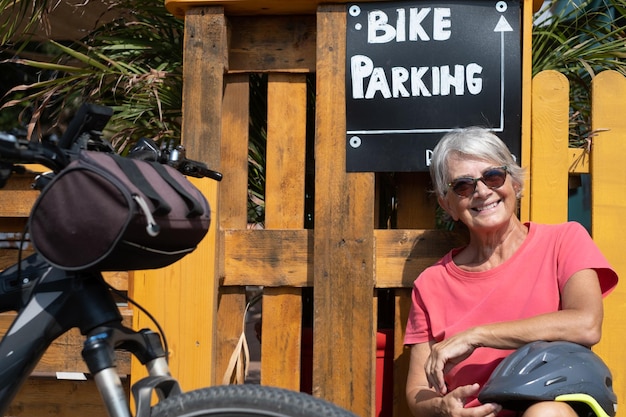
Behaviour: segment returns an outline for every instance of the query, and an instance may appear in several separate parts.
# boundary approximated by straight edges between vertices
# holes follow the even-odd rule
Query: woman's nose
[[[477,193],[482,196],[483,195],[489,195],[493,190],[486,185],[482,180],[478,180],[475,187],[474,194]]]

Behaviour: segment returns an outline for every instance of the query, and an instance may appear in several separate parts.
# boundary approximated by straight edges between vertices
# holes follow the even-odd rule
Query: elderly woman
[[[411,308],[404,343],[411,346],[410,366],[406,392],[410,408],[415,416],[475,416],[516,415],[495,404],[480,404],[477,399],[478,392],[498,363],[515,349],[532,341],[570,341],[591,347],[600,340],[603,315],[603,297],[617,285],[617,276],[583,227],[573,222],[554,225],[521,222],[516,214],[524,180],[524,170],[517,164],[504,143],[489,130],[473,127],[452,132],[443,137],[434,150],[430,170],[439,203],[451,218],[464,224],[469,231],[469,245],[451,251],[437,263],[424,271],[414,283]],[[540,402],[532,405],[523,412],[523,417],[577,416],[572,407],[565,402]]]

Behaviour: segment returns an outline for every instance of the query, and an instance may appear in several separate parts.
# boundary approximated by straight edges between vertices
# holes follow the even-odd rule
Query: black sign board
[[[519,161],[521,149],[521,6],[519,1],[468,0],[464,1],[427,0],[413,1],[358,3],[347,5],[346,109],[347,119],[346,146],[346,171],[424,171],[428,169],[430,153],[443,134],[456,128],[477,125],[489,128],[504,140]]]

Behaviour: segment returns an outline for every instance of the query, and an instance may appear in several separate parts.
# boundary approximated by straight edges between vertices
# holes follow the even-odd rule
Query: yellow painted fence
[[[605,315],[602,341],[594,350],[607,362],[613,373],[615,390],[622,409],[626,406],[626,322],[626,257],[624,252],[626,233],[624,218],[626,211],[626,116],[626,80],[619,72],[605,71],[595,77],[592,84],[592,128],[595,133],[592,138],[589,152],[578,150],[568,149],[568,105],[569,87],[565,76],[553,71],[547,71],[534,76],[532,93],[532,133],[530,171],[530,219],[537,222],[553,223],[568,220],[567,201],[568,175],[579,173],[589,173],[591,180],[591,235],[622,279],[616,289],[605,301]]]

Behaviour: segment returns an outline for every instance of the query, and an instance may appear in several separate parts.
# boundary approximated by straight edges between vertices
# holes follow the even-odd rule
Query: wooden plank
[[[372,323],[373,311],[372,303],[374,279],[374,173],[346,173],[345,125],[345,42],[346,24],[345,7],[338,5],[321,5],[318,10],[316,91],[315,184],[314,279],[313,389],[313,394],[335,403],[361,416],[372,416],[372,399],[375,393],[374,374],[375,353],[372,348],[374,335]]]
[[[36,199],[39,195],[39,192],[34,190],[2,190],[0,193],[0,216],[5,217],[29,217],[31,209]]]
[[[18,417],[49,416],[78,417],[108,417],[108,413],[95,384],[91,379],[83,381],[60,380],[50,377],[30,377],[9,407],[6,415]],[[122,385],[128,398],[130,395],[130,389],[129,378],[122,378]]]
[[[50,171],[50,169],[38,164],[23,164],[19,166],[23,168],[22,172],[13,172],[8,180],[2,188],[2,191],[11,190],[31,190],[36,176],[44,172]]]
[[[268,97],[266,171],[265,225],[266,229],[302,229],[304,224],[307,89],[306,77],[302,75],[284,74],[270,74],[268,78]],[[299,288],[288,287],[264,288],[263,305],[263,327],[261,373],[261,383],[300,391],[302,314],[302,294]]]
[[[221,284],[227,286],[247,285],[270,286],[292,286],[301,287],[313,285],[313,251],[314,243],[312,230],[225,230],[224,235],[225,257],[225,266]],[[411,287],[413,281],[422,270],[438,260],[450,249],[466,244],[467,238],[463,234],[441,230],[383,229],[374,231],[376,244],[375,287],[383,288]]]
[[[165,0],[165,5],[168,11],[174,15],[180,17],[184,17],[186,12],[193,7],[201,7],[213,5],[218,5],[223,6],[228,15],[288,15],[315,14],[318,5],[325,2],[322,0],[260,0]],[[334,3],[348,3],[348,1],[340,0]],[[371,1],[377,0],[364,0],[364,2]]]
[[[302,229],[304,224],[304,203],[306,135],[307,88],[305,75],[275,74],[270,74],[268,84],[268,106],[266,172],[266,214],[265,227],[269,229]]]
[[[532,28],[533,20],[534,0],[524,0],[522,6],[522,31],[521,35],[522,49],[522,104],[521,137],[522,141],[521,158],[521,165],[529,168],[532,151],[532,125],[531,121],[532,113],[532,95],[531,97],[533,79],[532,48],[533,39],[532,36],[533,32]],[[524,187],[526,191],[519,203],[520,220],[527,221],[530,219],[530,198],[532,185],[528,176]]]
[[[223,75],[227,68],[227,31],[223,7],[191,8],[186,16],[183,51],[183,98],[182,111],[183,115],[182,134],[182,142],[187,150],[187,156],[204,162],[213,169],[220,170],[220,142],[222,121],[221,117],[223,82]]]
[[[313,230],[224,230],[224,273],[221,284],[225,286],[244,285],[275,286],[295,286],[300,287],[313,285]]]
[[[247,229],[247,205],[249,124],[249,76],[242,74],[226,76],[222,104],[221,166],[225,178],[221,181],[220,206],[220,220],[219,227],[225,229]]]
[[[376,246],[376,288],[397,288],[402,287],[411,288],[415,279],[423,270],[437,261],[452,248],[462,246],[467,243],[467,238],[460,233],[441,230],[379,230],[375,230]]]
[[[532,89],[532,36],[533,12],[536,0],[524,0],[522,6],[522,48],[521,52],[522,58],[522,78],[521,99],[522,103],[521,126],[521,165],[528,167],[530,163],[532,151],[531,138],[532,140],[532,125],[531,121],[532,111],[532,99],[531,95]],[[519,203],[520,219],[526,222],[530,217],[530,198],[532,185],[528,177],[525,186],[527,195],[521,199]]]
[[[0,270],[3,270],[17,263],[19,259],[20,254],[18,248],[9,248],[5,249],[0,249]],[[34,252],[31,245],[31,247],[23,250],[21,254],[22,259],[28,256]]]
[[[38,373],[74,372],[81,373],[90,373],[83,360],[81,354],[83,347],[84,338],[77,329],[73,329],[64,334],[51,344],[33,372]],[[125,376],[130,374],[130,353],[118,352],[116,356],[116,364],[118,373]],[[0,313],[0,336],[4,336],[13,322],[16,316],[16,312],[8,312],[6,313]],[[128,309],[122,309],[121,312],[124,320],[124,324],[128,326],[132,326],[132,310]]]
[[[626,210],[626,196],[623,191],[626,187],[626,165],[622,157],[626,154],[626,119],[623,115],[626,111],[626,78],[614,71],[606,71],[597,75],[592,82],[592,129],[600,131],[592,140],[591,163],[592,211],[591,226],[593,239],[621,278],[626,277],[626,258],[623,252],[625,234],[624,217]],[[622,282],[605,300],[605,308],[602,340],[594,349],[607,363],[614,376],[613,386],[618,398],[618,402],[626,402],[626,363],[623,352],[626,341],[623,320],[626,313],[626,286]]]
[[[307,73],[315,71],[315,51],[316,29],[315,16],[268,16],[261,19],[254,17],[232,17],[228,19],[231,38],[229,48],[229,72],[276,72]]]
[[[222,126],[221,149],[222,159],[221,164],[224,176],[220,188],[220,212],[219,223],[214,223],[219,230],[224,228],[247,229],[248,146],[249,100],[249,77],[245,75],[226,75],[222,108]],[[216,369],[215,378],[216,382],[221,383],[223,379],[232,353],[236,346],[243,329],[234,323],[243,323],[246,303],[245,286],[231,288],[219,287],[219,301],[217,313]],[[224,254],[223,235],[218,236],[219,249],[217,254],[220,267],[219,277],[223,277]]]
[[[33,190],[31,186],[36,176],[43,171],[49,170],[39,165],[24,165],[25,173],[14,173],[0,190],[0,217],[13,217],[18,218],[23,217],[25,218],[29,216],[33,204],[39,195],[39,191]],[[7,231],[3,229],[0,231]]]
[[[302,321],[302,292],[300,288],[288,287],[279,287],[275,288],[264,288],[263,295],[261,366],[261,384],[280,387],[297,391],[300,391],[301,361],[301,353],[302,343],[301,339]]]
[[[237,379],[236,373],[227,373],[229,362],[236,348],[242,333],[246,330],[243,329],[246,300],[245,287],[241,286],[237,287],[225,287],[221,286],[219,289],[219,300],[217,313],[218,337],[219,335],[216,355],[216,383],[220,384],[225,383],[241,383],[245,382]],[[237,356],[242,366],[245,360],[241,351]]]
[[[568,176],[570,161],[568,153],[569,133],[569,83],[565,76],[555,71],[544,71],[535,76],[533,82],[532,143],[531,170],[526,174],[530,176],[530,219],[536,222],[545,223],[559,223],[567,220],[568,210]]]

